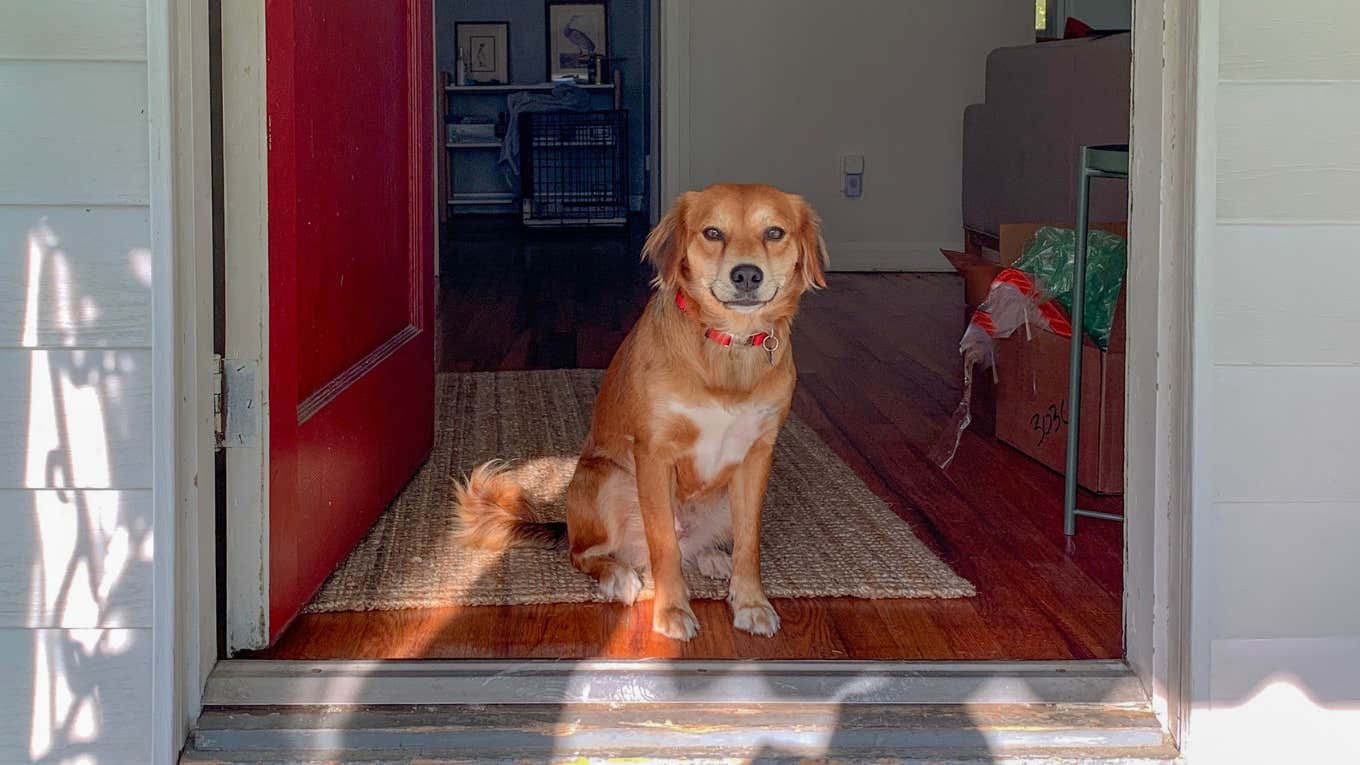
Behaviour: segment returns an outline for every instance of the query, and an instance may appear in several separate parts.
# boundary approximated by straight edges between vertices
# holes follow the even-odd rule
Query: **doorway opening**
[[[1128,142],[1128,32],[1077,32],[1079,39],[1035,41],[1037,22],[988,2],[911,19],[921,46],[862,44],[864,61],[838,69],[813,65],[805,77],[787,78],[787,64],[797,58],[796,27],[834,33],[894,26],[854,8],[791,11],[758,55],[736,41],[773,22],[757,10],[696,6],[683,12],[685,49],[662,51],[662,3],[613,1],[603,7],[608,67],[637,74],[587,97],[629,107],[626,214],[606,227],[527,225],[521,190],[503,178],[504,103],[516,85],[543,84],[550,75],[554,3],[433,2],[433,70],[425,73],[445,99],[424,171],[438,195],[427,225],[440,244],[429,333],[437,403],[492,376],[492,385],[510,385],[508,375],[603,369],[651,299],[650,268],[637,262],[642,240],[675,191],[721,180],[769,181],[808,197],[824,216],[832,266],[828,290],[806,298],[792,332],[799,374],[791,412],[827,454],[940,563],[972,587],[967,597],[775,597],[784,628],[770,639],[737,631],[722,600],[694,600],[701,634],[684,644],[651,632],[650,603],[420,604],[376,590],[350,594],[351,608],[306,606],[301,614],[272,613],[266,649],[242,655],[279,659],[623,658],[936,660],[1117,659],[1123,656],[1124,530],[1117,522],[1084,521],[1074,538],[1062,533],[1062,478],[1021,435],[1055,439],[1062,420],[1034,429],[1014,390],[1035,392],[1054,373],[1032,359],[981,377],[973,404],[975,419],[946,471],[929,458],[961,393],[958,343],[970,314],[962,278],[939,253],[941,248],[992,261],[1006,256],[1009,224],[1068,225],[1077,145]],[[416,543],[379,522],[368,533],[369,573],[432,567],[428,538]],[[488,82],[468,85],[457,59],[463,32],[506,46],[505,93],[496,93],[499,58],[480,62]],[[1082,491],[1082,506],[1120,514],[1122,480],[1099,476],[1101,495]],[[1128,207],[1124,188],[1100,189],[1094,220],[1119,223]],[[1122,367],[1100,382],[1096,407],[1122,405]],[[451,512],[442,494],[423,530],[448,535]],[[1103,95],[1050,115],[1075,87]],[[999,129],[1023,113],[1038,128],[1020,137]],[[368,583],[413,583],[446,574],[379,576]],[[664,103],[685,111],[662,146],[651,142],[676,116]],[[392,320],[394,338],[407,325],[426,331],[409,312]],[[901,71],[949,72],[903,84]],[[521,463],[562,454],[506,453]],[[489,128],[488,147],[465,137]],[[432,423],[436,451],[447,418]],[[903,102],[900,114],[866,117]],[[311,544],[304,524],[292,544]],[[1014,160],[1022,156],[1031,162],[1018,177]],[[395,287],[391,304],[411,304]],[[1121,461],[1105,451],[1095,461]]]

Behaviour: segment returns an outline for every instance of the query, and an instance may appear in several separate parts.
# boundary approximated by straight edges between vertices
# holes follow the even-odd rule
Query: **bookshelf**
[[[449,72],[440,72],[439,106],[442,150],[438,161],[440,198],[445,202],[440,207],[440,220],[447,220],[455,209],[491,212],[509,212],[505,208],[516,200],[517,193],[504,187],[496,167],[503,144],[502,139],[449,140],[449,126],[454,124],[455,110],[460,117],[469,114],[494,114],[505,110],[504,99],[513,92],[550,92],[556,83],[481,85],[455,85]],[[611,103],[618,109],[622,99],[622,80],[617,78],[614,83],[577,85],[591,94],[592,101],[599,100],[601,109]],[[478,175],[484,183],[478,186],[471,185]],[[497,179],[494,183],[485,181],[487,176]],[[472,168],[485,169],[481,172],[469,172]],[[455,171],[456,164],[463,172]],[[613,95],[609,102],[604,98]]]

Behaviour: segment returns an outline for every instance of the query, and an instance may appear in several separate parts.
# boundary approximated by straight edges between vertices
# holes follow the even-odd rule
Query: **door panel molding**
[[[396,354],[409,343],[421,335],[422,331],[418,326],[408,325],[314,393],[305,398],[297,407],[297,423],[301,425],[348,390],[363,376]]]

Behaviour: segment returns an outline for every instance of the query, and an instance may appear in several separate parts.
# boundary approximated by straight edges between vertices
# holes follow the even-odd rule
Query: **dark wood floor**
[[[265,658],[658,657],[725,658],[1001,659],[1115,658],[1121,656],[1122,526],[1111,522],[1085,521],[1071,540],[1061,533],[1061,477],[991,438],[985,397],[949,471],[941,471],[925,459],[960,394],[957,341],[963,326],[962,284],[952,275],[832,274],[829,289],[806,299],[795,329],[799,384],[793,408],[938,555],[976,585],[979,594],[971,599],[868,601],[842,598],[774,601],[784,625],[775,638],[758,638],[732,629],[726,604],[707,600],[694,603],[702,628],[696,640],[682,645],[651,633],[649,603],[627,608],[613,604],[453,608],[302,616]],[[602,237],[521,234],[517,225],[462,226],[441,278],[439,368],[454,371],[604,366],[645,303],[647,271],[635,262],[642,230]],[[1083,505],[1118,512],[1119,498],[1083,497]]]

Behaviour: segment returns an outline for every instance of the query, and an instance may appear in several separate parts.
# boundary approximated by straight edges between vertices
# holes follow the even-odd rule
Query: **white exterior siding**
[[[0,0],[0,244],[0,563],[0,671],[7,701],[0,711],[0,762],[142,763],[150,761],[152,688],[151,311],[146,18],[145,0]]]
[[[151,253],[145,249],[150,222],[147,207],[11,206],[0,204],[0,272],[7,277],[0,281],[0,348],[145,348],[150,346],[150,310],[147,278]],[[79,257],[79,268],[72,268],[71,260]],[[52,306],[67,306],[73,310],[52,310]]]
[[[1356,43],[1356,8],[1353,0],[1311,0],[1305,3],[1293,3],[1230,0],[1224,2],[1218,60],[1220,77],[1226,80],[1280,81],[1285,80],[1360,80],[1360,47]]]
[[[6,93],[6,109],[0,112],[0,139],[12,150],[0,154],[0,202],[48,204],[146,205],[148,197],[147,69],[146,63],[8,59],[0,70],[0,90]],[[129,143],[140,137],[141,145]]]
[[[1196,292],[1196,501],[1193,520],[1192,712],[1188,749],[1191,762],[1339,762],[1360,759],[1359,725],[1360,677],[1360,557],[1353,552],[1360,530],[1360,318],[1355,286],[1360,279],[1360,78],[1360,5],[1348,0],[1285,4],[1263,0],[1207,0],[1201,11],[1201,150],[1213,163],[1201,165],[1202,197]]]
[[[1356,126],[1360,124],[1360,82],[1279,82],[1259,81],[1220,81],[1217,93],[1218,161],[1217,192],[1218,220],[1222,223],[1281,223],[1360,222],[1360,155],[1355,144]]]

